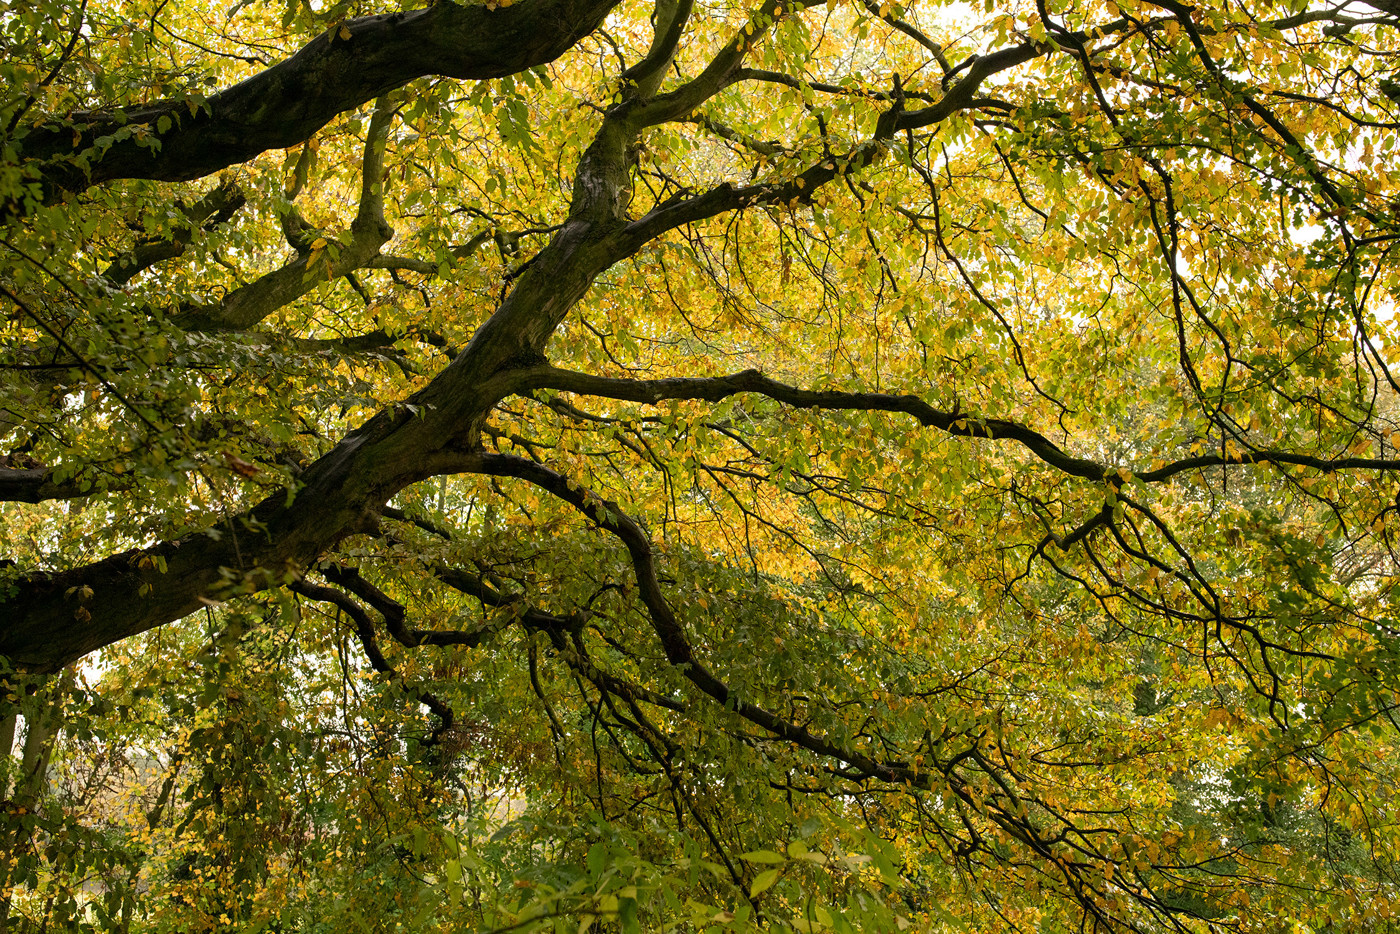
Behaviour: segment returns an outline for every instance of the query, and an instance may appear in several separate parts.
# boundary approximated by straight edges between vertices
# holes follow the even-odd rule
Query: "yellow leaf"
[[[757,850],[746,853],[740,855],[740,859],[750,862],[759,863],[781,863],[785,861],[783,856],[771,850]]]
[[[339,39],[348,40],[352,38],[352,34],[348,27],[343,23],[342,23],[338,32]]]

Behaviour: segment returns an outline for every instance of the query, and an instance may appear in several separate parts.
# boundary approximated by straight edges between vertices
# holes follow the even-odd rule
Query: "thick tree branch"
[[[303,141],[337,115],[427,74],[466,79],[500,78],[554,60],[599,25],[618,0],[531,0],[492,9],[445,0],[420,10],[349,19],[344,24],[351,37],[343,40],[337,27],[317,37],[290,58],[209,98],[207,102],[173,100],[116,114],[75,114],[69,124],[35,132],[23,139],[23,155],[49,184],[74,191],[115,179],[142,178],[176,181],[193,179],[248,160],[269,149],[289,147]],[[149,128],[144,141],[131,134],[121,138],[125,127],[144,124]],[[86,150],[95,156],[86,171],[71,160]],[[99,157],[90,149],[105,137],[110,144]],[[160,133],[156,127],[162,116],[171,118],[171,127]]]
[[[643,99],[654,94],[667,69],[673,60],[693,7],[693,0],[659,0],[654,11],[654,36],[652,45],[645,58],[623,73],[621,80],[624,95]]]
[[[221,339],[235,341],[246,346],[278,348],[308,354],[329,352],[344,355],[387,351],[404,337],[413,338],[413,334],[394,336],[382,329],[362,334],[338,338],[306,338],[287,336],[265,331],[227,331],[220,334]]]
[[[515,618],[510,617],[467,630],[428,630],[409,627],[406,622],[406,608],[362,577],[357,569],[330,563],[321,566],[321,573],[329,580],[362,599],[380,613],[390,634],[400,645],[411,648],[427,645],[476,647]],[[539,620],[557,619],[535,611]],[[460,575],[452,575],[454,580],[461,580]]]
[[[91,488],[83,489],[74,481],[55,482],[51,468],[41,467],[26,469],[0,468],[0,501],[35,503],[52,500],[75,499],[90,495],[95,491]]]
[[[204,332],[248,330],[275,312],[327,282],[362,268],[378,254],[380,247],[389,239],[367,234],[353,236],[346,241],[329,241],[323,248],[301,255],[285,265],[231,292],[217,305],[189,308],[174,317],[173,323],[184,330]]]
[[[684,118],[733,81],[749,50],[785,11],[790,12],[816,5],[815,0],[803,0],[785,5],[779,0],[767,0],[750,15],[746,24],[694,79],[667,93],[653,97],[636,99],[614,111],[633,127],[642,128]]]
[[[377,100],[367,129],[361,168],[361,192],[356,216],[350,227],[355,235],[383,236],[386,241],[393,236],[393,231],[384,217],[384,163],[389,131],[397,109],[386,96]]]

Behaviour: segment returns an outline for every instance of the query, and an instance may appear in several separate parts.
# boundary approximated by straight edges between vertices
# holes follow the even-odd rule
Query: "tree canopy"
[[[1359,932],[1383,929],[1400,913],[1400,566],[1400,386],[1392,369],[1400,275],[1400,6],[1393,0],[1170,1],[444,0],[396,12],[349,0],[5,0],[0,8],[0,558],[0,930],[519,931]]]

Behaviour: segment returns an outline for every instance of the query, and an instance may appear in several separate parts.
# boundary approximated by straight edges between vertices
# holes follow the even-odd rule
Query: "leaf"
[[[781,874],[781,869],[774,868],[762,871],[756,875],[750,887],[750,897],[756,897],[771,888],[778,880]]]
[[[621,929],[625,934],[640,934],[641,928],[638,918],[636,900],[632,898],[625,898],[620,901],[618,917]]]
[[[770,850],[757,850],[741,854],[740,858],[748,862],[761,864],[768,863],[783,863],[787,861],[787,857]]]

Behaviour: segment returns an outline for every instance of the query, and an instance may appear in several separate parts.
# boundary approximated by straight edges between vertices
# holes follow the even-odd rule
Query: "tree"
[[[502,0],[365,15],[352,3],[45,2],[5,8],[2,296],[6,305],[0,480],[6,552],[0,654],[10,661],[3,736],[30,736],[7,800],[10,913],[132,926],[461,928],[689,928],[1191,931],[1372,930],[1397,909],[1396,410],[1392,361],[1400,196],[1390,163],[1400,125],[1400,11],[1392,3],[1188,5],[1173,1],[997,4]]]

